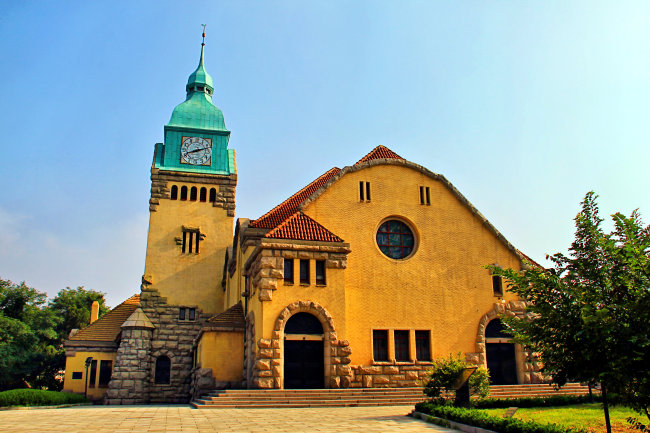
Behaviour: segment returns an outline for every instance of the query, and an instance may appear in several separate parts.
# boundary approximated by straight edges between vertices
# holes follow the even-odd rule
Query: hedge
[[[562,427],[555,424],[541,424],[531,421],[524,421],[513,418],[503,418],[491,416],[480,410],[462,408],[450,406],[438,406],[428,402],[424,402],[416,404],[416,411],[456,422],[486,429],[502,433],[586,433],[586,431],[579,429]]]
[[[88,401],[84,396],[76,394],[61,392],[30,389],[16,389],[0,392],[0,407],[15,406],[49,406],[69,404],[84,403]]]
[[[534,397],[510,398],[501,399],[493,398],[478,399],[471,402],[471,407],[479,409],[503,408],[514,407],[522,408],[541,407],[562,406],[587,403],[591,402],[589,395],[554,395],[556,396]],[[600,394],[593,394],[593,401],[598,402],[602,401]]]

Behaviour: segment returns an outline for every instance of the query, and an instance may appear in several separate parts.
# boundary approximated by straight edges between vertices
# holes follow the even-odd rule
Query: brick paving
[[[419,432],[458,432],[404,416],[413,408],[406,406],[318,408],[299,409],[295,408],[271,409],[193,409],[185,405],[168,406],[91,406],[54,409],[0,411],[0,433],[16,432],[117,433],[162,433],[255,432],[362,432],[366,433]]]

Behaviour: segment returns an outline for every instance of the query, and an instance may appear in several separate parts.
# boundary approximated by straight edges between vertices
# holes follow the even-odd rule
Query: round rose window
[[[390,258],[395,259],[402,259],[408,257],[412,252],[414,248],[414,236],[412,230],[404,223],[398,220],[389,220],[381,224],[377,232],[376,239],[378,246],[383,253]]]

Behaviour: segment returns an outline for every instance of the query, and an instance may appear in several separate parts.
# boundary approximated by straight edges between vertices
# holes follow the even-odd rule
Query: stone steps
[[[296,408],[321,407],[343,407],[354,406],[413,405],[425,399],[422,387],[411,387],[407,388],[362,388],[287,390],[281,389],[259,390],[215,390],[191,402],[192,407],[199,408],[269,408],[292,407]],[[555,395],[580,395],[588,393],[588,387],[577,384],[568,384],[558,391],[548,384],[534,384],[530,385],[499,385],[491,386],[491,398],[510,398]]]

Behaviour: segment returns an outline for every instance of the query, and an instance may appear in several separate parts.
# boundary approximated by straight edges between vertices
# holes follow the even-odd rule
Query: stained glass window
[[[376,237],[377,243],[381,251],[387,256],[394,259],[402,259],[409,256],[412,252],[415,245],[413,231],[404,223],[397,220],[390,220],[383,223],[379,228]]]

